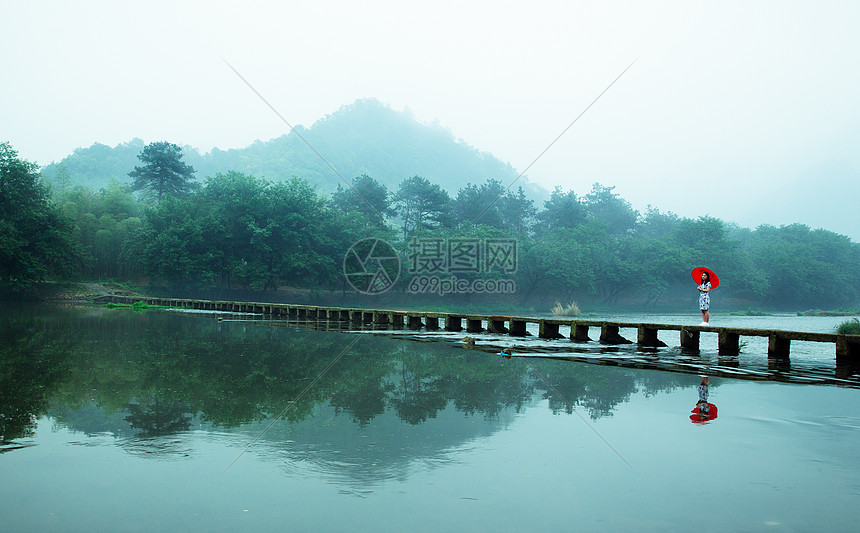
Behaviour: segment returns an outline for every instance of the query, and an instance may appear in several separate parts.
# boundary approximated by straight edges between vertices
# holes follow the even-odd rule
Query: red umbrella
[[[702,273],[707,271],[711,285],[711,288],[715,288],[719,286],[720,281],[717,275],[711,270],[705,267],[697,267],[692,270],[692,276],[697,285],[702,283]]]

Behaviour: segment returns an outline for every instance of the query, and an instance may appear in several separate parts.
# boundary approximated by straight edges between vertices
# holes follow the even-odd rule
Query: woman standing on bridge
[[[709,292],[711,288],[710,276],[708,272],[702,269],[701,276],[701,283],[698,287],[699,293],[699,306],[702,314],[703,322],[699,325],[704,326],[708,326],[709,320],[709,315],[710,297]]]
[[[692,276],[698,286],[699,296],[699,305],[702,315],[703,322],[699,326],[708,326],[709,320],[710,294],[710,290],[719,286],[720,282],[716,274],[710,269],[703,267],[698,267],[693,269]]]

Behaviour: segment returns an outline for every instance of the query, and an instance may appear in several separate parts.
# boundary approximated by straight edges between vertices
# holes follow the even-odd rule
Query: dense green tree
[[[137,191],[142,190],[150,194],[154,194],[159,201],[166,195],[176,196],[186,193],[191,189],[194,168],[181,161],[183,154],[182,147],[163,141],[148,144],[138,156],[143,165],[135,167],[128,175],[133,178],[132,190]]]
[[[860,292],[860,282],[854,272],[860,259],[860,245],[853,243],[846,237],[824,230],[812,230],[803,224],[775,227],[767,225],[759,226],[750,236],[747,249],[755,268],[762,273],[768,290],[764,295],[764,304],[772,306],[786,308],[808,307],[817,308],[850,306],[857,303]]]
[[[632,208],[631,204],[613,192],[615,187],[606,187],[594,182],[591,192],[585,196],[584,201],[589,217],[605,224],[613,235],[623,235],[633,230],[640,214]]]
[[[720,293],[729,296],[756,298],[769,292],[769,281],[756,270],[740,248],[739,242],[729,238],[729,229],[723,220],[706,216],[694,220],[685,218],[679,220],[668,238],[677,246],[677,254],[686,266],[678,275],[675,282],[679,284],[686,283],[689,278],[690,270],[696,266],[707,266],[719,274],[721,281]]]
[[[459,190],[457,196],[452,205],[453,214],[457,221],[475,224],[480,224],[499,228],[503,227],[504,218],[501,212],[502,205],[498,202],[507,192],[500,180],[490,179],[479,186],[470,183]]]
[[[130,186],[121,184],[115,180],[109,183],[107,187],[100,190],[99,195],[100,205],[103,212],[112,214],[117,220],[121,220],[127,217],[135,217],[141,214],[141,205],[135,198],[131,191]]]
[[[455,220],[459,223],[469,225],[483,225],[511,231],[515,235],[523,235],[530,227],[535,211],[532,200],[526,197],[521,186],[515,193],[507,189],[501,181],[494,179],[489,179],[481,185],[468,184],[464,187],[459,189],[457,196],[452,203],[452,210]]]
[[[71,174],[65,164],[61,163],[57,165],[56,171],[56,175],[53,179],[45,180],[49,183],[54,194],[64,194],[72,188],[72,179]]]
[[[49,190],[40,183],[36,165],[21,159],[9,143],[0,143],[0,291],[23,291],[51,277],[67,278],[76,274],[83,259],[82,249],[75,239],[72,224],[50,200]]]
[[[128,185],[123,185],[113,179],[107,186],[96,193],[79,185],[65,191],[54,191],[54,201],[61,206],[62,213],[72,222],[75,238],[81,245],[88,259],[81,273],[86,276],[117,277],[133,276],[140,273],[139,260],[132,256],[126,256],[121,253],[141,223],[142,205],[132,194]]]
[[[61,162],[49,164],[42,169],[42,173],[56,190],[68,189],[77,185],[85,185],[95,190],[108,186],[111,180],[120,180],[125,184],[131,182],[127,175],[139,161],[137,157],[146,145],[139,137],[127,142],[112,147],[99,143],[95,143],[89,147],[76,149],[72,154],[64,158]],[[68,179],[68,187],[63,187],[64,173]]]
[[[395,214],[391,206],[391,201],[388,189],[370,176],[364,174],[353,179],[352,186],[348,188],[338,185],[336,192],[332,193],[331,206],[345,212],[356,211],[365,216],[372,224],[381,225],[385,223],[386,218]]]
[[[423,229],[436,229],[450,222],[451,200],[447,192],[442,189],[438,184],[432,184],[425,178],[418,176],[413,176],[402,181],[394,197],[394,205],[403,222],[403,235],[405,241],[413,232],[419,232]]]
[[[624,240],[611,232],[605,223],[595,220],[590,221],[571,230],[573,240],[581,247],[596,281],[595,291],[591,294],[605,303],[617,304],[621,297],[629,298],[632,294],[631,288],[635,283],[635,278],[631,275],[629,258],[624,255],[620,244]]]
[[[585,222],[587,218],[587,212],[585,207],[582,202],[573,191],[563,192],[561,187],[557,186],[554,189],[549,200],[544,201],[544,208],[541,212],[537,214],[538,230],[541,232],[556,228],[573,228]]]
[[[689,277],[688,271],[692,269],[687,261],[685,252],[670,239],[643,236],[625,237],[619,241],[619,254],[623,262],[622,280],[619,285],[624,287],[628,293],[642,295],[644,305],[655,305],[663,299],[672,288],[684,284]]]
[[[330,286],[342,270],[342,259],[353,240],[339,223],[334,211],[328,207],[326,202],[307,181],[295,178],[286,182],[275,184],[272,189],[270,219],[276,228],[271,244],[278,283],[296,286]]]
[[[166,199],[148,211],[144,227],[138,234],[135,249],[142,251],[147,272],[172,284],[201,288],[224,287],[241,287],[255,290],[276,289],[279,285],[302,286],[331,286],[343,276],[340,272],[343,256],[352,243],[361,238],[388,235],[385,226],[368,232],[363,215],[355,211],[346,213],[330,208],[308,183],[299,179],[274,184],[262,179],[236,172],[210,177],[203,188],[187,198]]]
[[[670,235],[678,223],[679,219],[678,215],[671,212],[663,213],[658,209],[648,205],[637,229],[637,236],[656,238],[660,239]]]
[[[524,237],[532,226],[537,212],[533,201],[527,197],[522,187],[518,187],[516,194],[509,190],[499,201],[499,211],[502,217],[502,226],[512,231],[517,237]]]
[[[168,197],[147,211],[145,224],[137,234],[138,242],[128,248],[140,250],[143,267],[146,273],[154,278],[178,287],[185,286],[200,288],[208,288],[216,286],[218,267],[221,257],[220,250],[212,245],[217,242],[204,232],[204,226],[206,222],[198,208],[192,200]]]
[[[73,245],[48,248],[79,251],[78,263],[59,275],[31,267],[26,250],[44,248],[50,233],[7,231],[1,236],[5,284],[23,272],[37,279],[79,272],[86,276],[127,278],[146,274],[154,283],[201,289],[220,287],[266,290],[286,285],[313,288],[345,287],[342,258],[351,245],[366,237],[384,238],[409,255],[414,237],[484,242],[490,239],[516,239],[519,255],[517,272],[457,272],[460,277],[514,276],[522,302],[561,298],[606,304],[676,304],[695,297],[688,272],[696,265],[714,267],[723,281],[719,294],[723,303],[781,308],[857,306],[860,290],[850,273],[860,259],[859,245],[844,236],[799,225],[745,229],[712,217],[684,218],[649,206],[642,217],[610,187],[594,184],[590,193],[582,197],[557,187],[538,213],[521,187],[514,194],[497,178],[461,187],[453,201],[439,185],[417,175],[402,181],[393,196],[383,183],[364,173],[353,179],[355,190],[340,186],[327,202],[308,181],[332,177],[302,172],[303,179],[271,181],[253,176],[268,175],[276,162],[266,154],[271,147],[258,142],[247,150],[260,152],[254,173],[229,172],[211,177],[204,185],[179,196],[165,190],[160,201],[144,209],[128,187],[114,180],[97,192],[73,185],[80,167],[64,163],[54,167],[53,203],[43,189],[4,204],[18,210],[0,220],[5,229],[20,213],[48,213],[47,218],[60,216],[52,225]],[[360,125],[349,117],[353,111],[373,115],[381,110],[363,105],[321,123],[316,133]],[[301,150],[286,142],[279,158],[318,158]],[[81,152],[91,159],[117,154],[103,146]],[[402,241],[384,218],[397,214],[402,224]],[[33,165],[23,169],[35,188]],[[146,189],[154,197],[160,193],[154,188]],[[394,136],[410,134],[407,127]],[[470,302],[467,294],[456,302]]]
[[[598,274],[589,262],[588,243],[580,242],[573,230],[566,228],[554,228],[545,232],[540,239],[527,240],[520,246],[517,276],[517,285],[523,302],[530,300],[533,296],[563,300],[572,300],[577,297],[595,293],[597,289]]]

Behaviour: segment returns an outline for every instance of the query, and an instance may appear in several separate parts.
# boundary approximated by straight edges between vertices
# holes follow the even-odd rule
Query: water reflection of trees
[[[585,409],[592,419],[609,416],[616,405],[627,402],[632,394],[637,392],[636,381],[632,374],[608,367],[585,365],[572,365],[564,361],[547,360],[541,365],[533,365],[534,371],[541,372],[552,387],[545,387],[542,397],[548,400],[550,409],[555,413],[562,412],[571,414],[574,408],[581,407]]]
[[[358,338],[338,332],[313,331],[160,312],[133,314],[127,311],[94,309],[86,311],[66,310],[59,319],[47,321],[37,315],[20,314],[22,323],[4,326],[28,333],[5,344],[1,382],[4,439],[25,435],[35,418],[48,411],[48,398],[55,402],[51,414],[74,425],[71,410],[97,404],[115,429],[117,415],[122,415],[132,434],[146,437],[188,430],[192,416],[204,424],[230,428],[267,420],[282,413],[289,422],[307,419],[318,405],[330,405],[337,415],[347,415],[361,428],[390,410],[405,424],[420,425],[450,407],[465,415],[492,418],[509,409],[517,412],[540,395],[555,413],[582,407],[592,418],[610,416],[614,408],[638,390],[686,385],[687,377],[664,373],[648,373],[653,383],[638,383],[632,373],[609,367],[550,360],[533,360],[530,366],[479,351],[463,350],[444,343],[403,342],[370,335]],[[349,349],[313,387],[302,393],[348,345]]]
[[[145,403],[132,403],[128,405],[129,414],[125,418],[132,428],[136,429],[140,437],[153,437],[167,435],[188,430],[191,425],[192,416],[187,411],[187,406],[181,402],[174,402],[170,404],[163,404],[157,398]]]
[[[51,397],[68,375],[68,363],[73,342],[71,336],[58,334],[56,324],[45,317],[35,320],[23,314],[11,313],[0,322],[0,445],[4,445],[15,439],[30,437],[33,433],[37,417],[48,409]]]

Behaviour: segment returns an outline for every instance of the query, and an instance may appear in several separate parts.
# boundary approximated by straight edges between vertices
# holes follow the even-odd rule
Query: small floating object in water
[[[462,343],[468,346],[474,346],[475,342],[474,338],[470,337],[466,336],[468,337],[464,337],[461,341]]]
[[[499,355],[507,359],[510,359],[512,355],[512,349],[510,348],[505,348],[500,351]]]

